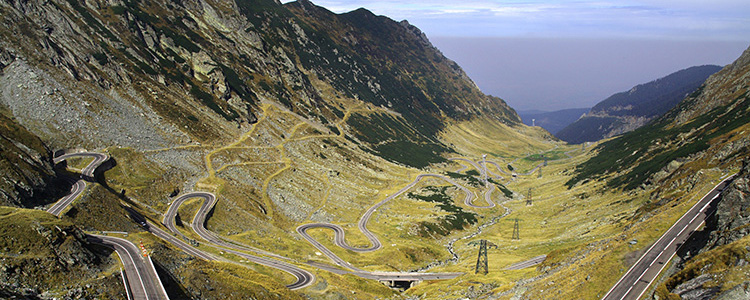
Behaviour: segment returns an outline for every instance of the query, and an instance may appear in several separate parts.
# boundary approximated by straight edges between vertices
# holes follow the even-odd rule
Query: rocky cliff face
[[[406,22],[397,22],[362,9],[341,15],[333,14],[307,1],[283,5],[271,0],[213,1],[209,0],[165,1],[0,1],[3,22],[0,62],[3,72],[0,82],[0,100],[25,126],[56,147],[77,146],[101,147],[114,144],[141,149],[150,149],[194,142],[220,141],[243,132],[258,120],[260,103],[276,103],[307,119],[322,131],[336,132],[334,123],[342,119],[347,108],[367,104],[391,110],[400,116],[383,126],[392,132],[403,124],[420,135],[400,135],[377,138],[351,124],[354,135],[379,153],[397,152],[404,147],[432,144],[431,149],[448,150],[435,138],[449,120],[484,118],[507,124],[518,124],[519,118],[502,100],[482,94],[461,69],[432,46],[422,32]]]
[[[750,228],[747,227],[750,222],[750,192],[750,165],[745,160],[745,166],[727,188],[722,193],[714,218],[716,223],[716,229],[712,231],[710,240],[704,250],[711,249],[732,243],[750,234]]]
[[[643,126],[657,117],[665,113],[703,84],[709,76],[721,70],[720,66],[707,65],[693,67],[676,72],[648,83],[639,85],[626,92],[614,94],[596,105],[587,113],[578,120],[559,131],[557,135],[560,139],[573,143],[590,142],[623,134]]]
[[[54,170],[51,152],[37,136],[27,130],[12,119],[0,114],[0,205],[22,207],[32,207],[48,203],[57,196],[64,193],[56,187],[60,181]]]
[[[109,257],[110,251],[99,252],[86,242],[83,232],[66,220],[61,220],[43,211],[4,207],[0,207],[0,223],[2,227],[0,242],[0,298],[9,299],[82,299],[94,297],[105,298],[118,298],[125,297],[119,274],[102,276],[103,271],[115,265],[117,261]]]
[[[707,228],[703,231],[709,231],[705,239],[699,237],[695,240],[703,244],[702,248],[689,252],[676,260],[677,267],[670,270],[672,274],[658,289],[654,298],[663,299],[679,295],[680,299],[690,300],[699,299],[747,299],[750,295],[750,282],[746,273],[750,268],[750,231],[748,227],[750,219],[750,166],[746,163],[729,186],[723,191],[715,212],[707,223]]]

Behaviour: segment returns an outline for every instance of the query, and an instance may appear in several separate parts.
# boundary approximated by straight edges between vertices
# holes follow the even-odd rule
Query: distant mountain
[[[691,196],[698,182],[710,180],[709,170],[721,170],[725,177],[739,169],[734,180],[724,189],[715,205],[715,211],[706,223],[706,227],[691,238],[677,255],[680,259],[666,274],[666,278],[655,290],[653,299],[687,299],[687,295],[701,295],[706,299],[748,299],[747,277],[741,266],[745,265],[750,242],[747,226],[750,219],[749,207],[750,157],[750,105],[750,47],[736,61],[708,78],[703,85],[670,110],[647,125],[597,146],[596,155],[576,168],[575,175],[566,184],[571,187],[590,180],[605,181],[610,188],[649,191],[651,201],[647,201],[630,219],[643,220],[667,206],[676,206],[676,202],[696,198]],[[745,278],[739,281],[726,280],[726,278]]]
[[[554,134],[574,122],[580,118],[590,110],[590,108],[574,108],[572,109],[567,109],[549,112],[536,110],[522,111],[518,111],[518,114],[521,118],[524,124],[530,126],[534,125],[539,126]]]
[[[579,143],[599,140],[634,130],[646,124],[655,118],[663,114],[672,108],[689,94],[696,90],[709,76],[719,71],[722,67],[713,65],[705,65],[684,69],[648,83],[635,86],[628,91],[615,94],[597,104],[585,116],[556,133],[557,137],[570,143]]]

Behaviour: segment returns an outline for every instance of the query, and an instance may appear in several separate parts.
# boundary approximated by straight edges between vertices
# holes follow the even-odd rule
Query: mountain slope
[[[750,87],[750,47],[736,61],[708,78],[703,85],[668,112],[645,126],[587,149],[592,156],[581,157],[576,166],[565,170],[561,183],[567,186],[567,191],[557,190],[550,197],[557,206],[550,219],[570,211],[565,217],[575,219],[566,230],[583,229],[570,237],[587,240],[581,244],[551,252],[539,269],[538,279],[529,283],[517,282],[518,287],[503,294],[503,299],[514,297],[568,299],[601,299],[663,234],[721,180],[745,167],[743,161],[750,159],[749,91]],[[730,299],[747,292],[744,275],[747,271],[740,257],[746,255],[747,237],[730,244],[715,248],[688,261],[684,272],[672,273],[673,269],[682,265],[679,261],[668,264],[646,292],[650,295],[657,287],[656,299],[678,299],[672,293],[688,296],[706,292],[726,292]],[[723,197],[728,193],[734,195],[718,201],[720,208],[726,199],[728,206],[718,215],[744,216],[738,212],[747,206],[738,204],[737,190],[744,191],[743,180],[737,180],[737,187],[725,189]],[[744,233],[744,229],[732,230],[732,226],[725,226],[731,233],[722,232],[721,236],[737,236]],[[678,252],[680,260],[688,255],[686,251]],[[682,249],[695,254],[695,250],[683,245]],[[732,220],[718,223],[733,224]],[[744,170],[738,177],[746,177]],[[682,283],[688,283],[676,289]]]
[[[0,205],[8,206],[25,207],[29,208],[46,204],[50,199],[64,194],[63,189],[59,189],[57,185],[64,185],[56,173],[52,161],[52,153],[38,137],[13,120],[0,113],[0,162]]]
[[[750,166],[747,159],[733,182],[722,193],[720,202],[716,206],[716,211],[706,223],[706,227],[690,241],[680,255],[675,267],[669,272],[667,280],[660,284],[655,294],[664,299],[673,298],[678,295],[683,299],[696,299],[695,295],[705,298],[720,299],[747,299],[750,295],[750,282],[746,274],[748,267],[747,259],[750,254],[750,237],[745,228],[750,221],[750,199],[746,196],[750,191]]]
[[[87,231],[126,231],[131,242],[142,240],[175,298],[220,299],[244,297],[267,298],[387,298],[396,292],[377,282],[304,264],[309,261],[322,265],[331,264],[295,232],[296,227],[312,221],[354,225],[369,207],[413,181],[416,174],[454,168],[446,159],[450,156],[477,157],[481,152],[507,156],[550,149],[557,146],[544,131],[526,127],[501,99],[483,94],[456,64],[443,56],[415,27],[361,10],[337,16],[306,1],[282,5],[274,0],[92,1],[58,0],[39,2],[1,0],[0,11],[0,101],[7,115],[52,151],[71,148],[107,152],[112,162],[62,214],[62,218]],[[217,203],[204,226],[223,238],[286,257],[290,263],[316,271],[316,284],[299,292],[287,289],[288,274],[231,256],[232,263],[204,261],[145,231],[136,220],[138,214],[158,225],[176,193],[205,191],[217,194]],[[380,211],[395,211],[416,201],[419,209],[392,222],[372,222],[373,231],[386,233],[392,245],[370,254],[336,253],[366,270],[404,272],[450,256],[436,237],[409,234],[449,221],[449,209],[423,201],[399,199],[394,207],[385,207]],[[179,210],[179,229],[189,243],[205,242],[188,227],[198,204],[190,200]],[[440,233],[455,236],[475,225],[457,222]],[[351,245],[367,243],[358,232],[352,232]],[[68,163],[73,173],[87,162],[82,159]],[[217,256],[228,256],[225,251],[199,246]],[[41,203],[55,202],[55,196],[46,196]],[[47,169],[50,157],[39,155]]]
[[[434,48],[419,30],[405,22],[399,23],[363,10],[341,15],[335,15],[306,1],[281,6],[272,0],[244,0],[235,2],[187,1],[178,3],[125,1],[114,4],[61,1],[52,5],[38,5],[22,2],[3,2],[3,22],[14,25],[2,32],[5,63],[3,103],[16,115],[23,115],[23,125],[62,146],[71,142],[102,146],[113,144],[150,148],[185,143],[193,140],[207,142],[225,139],[244,130],[257,120],[260,103],[273,101],[306,118],[323,131],[338,131],[332,124],[343,118],[346,107],[363,104],[386,108],[397,114],[395,121],[382,124],[391,132],[398,132],[402,123],[418,134],[375,137],[354,128],[355,134],[377,154],[427,147],[429,153],[451,151],[435,139],[448,121],[485,117],[511,125],[520,122],[515,112],[500,99],[483,95],[460,68]],[[70,77],[89,86],[80,94],[65,78]],[[27,104],[42,98],[40,106],[33,109]],[[391,159],[406,164],[411,162],[383,154]],[[88,115],[78,109],[70,110],[71,106],[85,107]],[[63,124],[78,119],[76,128]]]
[[[673,107],[687,95],[699,87],[708,77],[721,69],[719,66],[708,65],[693,67],[681,70],[664,77],[645,84],[638,85],[628,91],[615,94],[597,104],[583,117],[555,134],[561,139],[571,143],[591,142],[621,134],[633,130],[646,124],[650,121],[666,112]]]
[[[0,206],[0,252],[3,257],[0,269],[0,297],[7,299],[40,299],[125,298],[126,294],[122,287],[122,279],[116,271],[117,259],[109,256],[112,251],[102,251],[87,242],[83,232],[67,220],[61,220],[43,211]]]
[[[747,133],[741,130],[748,126],[747,120],[750,115],[748,101],[748,78],[750,78],[750,51],[746,50],[736,61],[710,77],[703,85],[668,112],[651,123],[621,137],[604,143],[597,147],[598,154],[577,168],[578,173],[567,184],[571,186],[584,179],[594,179],[614,175],[607,183],[611,186],[622,186],[629,190],[644,185],[663,185],[678,178],[674,172],[688,161],[703,160],[710,165],[738,165],[737,159],[747,156],[746,142],[748,138]]]

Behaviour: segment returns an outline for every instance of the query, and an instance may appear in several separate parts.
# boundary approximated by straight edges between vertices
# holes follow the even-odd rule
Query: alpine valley
[[[728,186],[711,203],[712,214],[700,231],[687,240],[643,293],[657,299],[693,299],[698,294],[726,300],[750,293],[750,243],[747,214],[750,146],[750,50],[707,80],[673,108],[639,129],[590,146],[564,143],[540,127],[528,127],[502,99],[483,94],[457,64],[444,56],[417,27],[360,9],[337,15],[306,0],[283,4],[273,0],[0,0],[0,240],[0,299],[598,299],[609,295],[611,288],[670,227],[717,185]]]

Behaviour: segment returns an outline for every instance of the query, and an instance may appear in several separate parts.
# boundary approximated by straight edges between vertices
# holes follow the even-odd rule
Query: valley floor
[[[639,208],[651,201],[645,193],[613,190],[594,180],[568,189],[565,184],[578,164],[589,157],[593,145],[572,146],[553,141],[537,144],[529,143],[515,152],[497,142],[480,148],[475,141],[461,146],[474,156],[454,157],[446,162],[421,170],[390,163],[371,155],[365,155],[343,136],[350,111],[335,125],[340,134],[327,133],[272,104],[267,104],[259,121],[241,137],[224,145],[191,145],[142,152],[121,148],[106,149],[118,164],[103,174],[109,190],[122,191],[119,198],[144,217],[149,226],[160,227],[162,215],[173,208],[176,226],[168,225],[173,235],[190,245],[170,244],[152,236],[132,232],[125,237],[153,249],[157,261],[177,251],[196,250],[211,258],[208,265],[222,273],[234,273],[238,266],[259,273],[249,278],[273,278],[274,284],[259,284],[270,291],[288,283],[301,295],[318,299],[334,294],[357,298],[418,296],[427,299],[489,298],[494,299],[546,295],[556,299],[574,298],[589,299],[601,297],[647,245],[691,205],[689,200],[651,213],[664,218],[651,218],[642,226],[629,226],[629,220],[638,214]],[[498,247],[488,251],[488,274],[477,273],[477,240],[484,239]],[[164,195],[175,196],[189,190],[211,192],[218,200],[207,201],[187,196],[172,208],[175,200],[164,201]],[[89,217],[91,196],[102,191],[89,191],[81,203],[73,204],[73,221]],[[683,194],[695,198],[724,173],[706,171],[706,184]],[[401,294],[384,286],[396,281],[418,282]],[[167,276],[187,271],[177,261],[165,262]],[[483,131],[475,124],[458,126],[454,132]],[[85,169],[86,160],[70,160],[71,169]],[[87,228],[104,230],[92,222],[79,222]],[[240,284],[258,284],[258,279],[238,279]],[[193,170],[206,176],[197,179],[185,170]],[[114,224],[128,220],[118,219],[108,230],[123,231]],[[189,281],[183,289],[194,289]],[[534,263],[516,267],[527,260]],[[291,266],[286,268],[268,260]],[[367,112],[373,108],[355,108]]]

